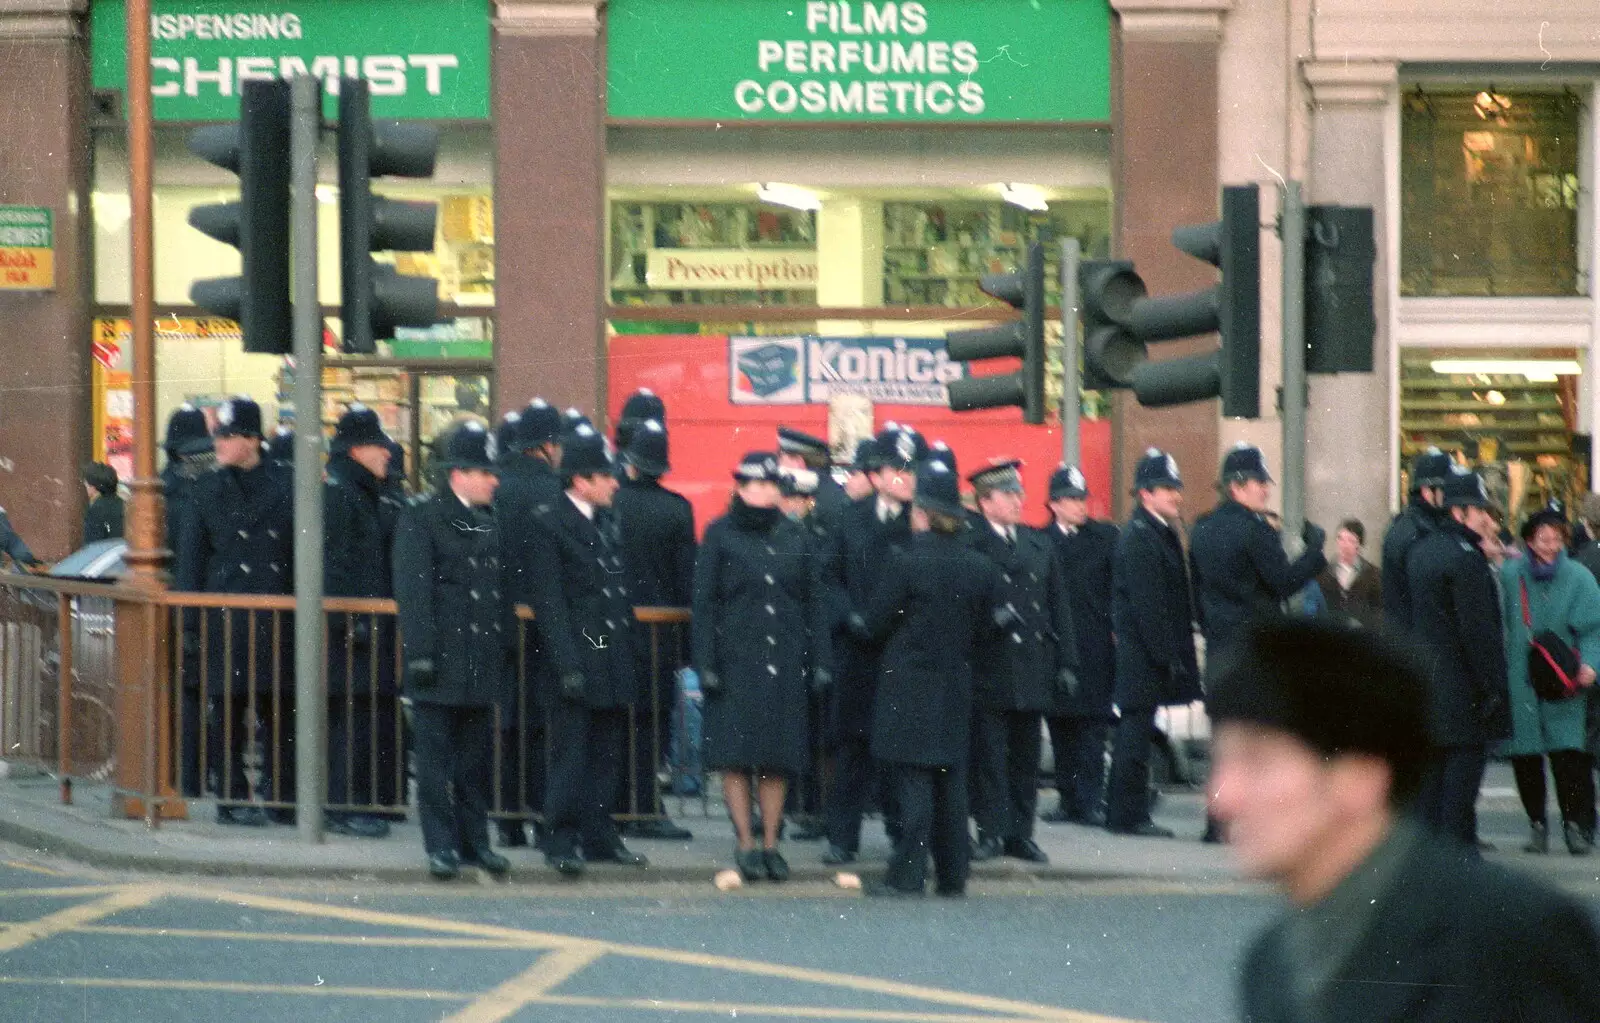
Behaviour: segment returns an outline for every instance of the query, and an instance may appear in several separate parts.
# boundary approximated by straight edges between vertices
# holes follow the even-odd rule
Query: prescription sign
[[[997,122],[1102,123],[1110,118],[1110,14],[1106,0],[642,0],[611,0],[608,10],[608,115],[617,120],[681,120],[735,122]]]

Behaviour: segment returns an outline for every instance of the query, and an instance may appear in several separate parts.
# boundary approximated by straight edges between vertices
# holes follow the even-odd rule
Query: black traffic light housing
[[[985,275],[980,282],[981,290],[1021,311],[1020,319],[998,326],[950,332],[945,342],[950,359],[963,362],[1008,357],[1021,358],[1022,367],[1011,374],[968,377],[948,383],[949,407],[957,412],[1018,405],[1023,411],[1023,422],[1036,425],[1044,423],[1044,257],[1042,244],[1032,243],[1028,248],[1024,265],[1017,272]]]
[[[1376,328],[1373,294],[1376,253],[1372,207],[1312,206],[1307,209],[1305,251],[1305,312],[1306,368],[1308,373],[1373,372]]]
[[[426,327],[438,320],[438,282],[434,278],[399,274],[392,266],[375,262],[369,253],[380,250],[429,251],[433,250],[438,206],[430,202],[400,202],[372,194],[371,178],[388,175],[426,179],[434,173],[439,138],[436,127],[402,122],[374,123],[371,117],[369,87],[364,79],[340,78],[338,112],[338,153],[343,351],[368,355],[376,351],[376,340],[393,338],[396,326]]]
[[[290,284],[290,86],[285,80],[246,80],[242,86],[240,122],[199,128],[189,134],[188,149],[209,162],[239,174],[241,195],[239,202],[194,207],[188,216],[189,224],[211,237],[239,248],[243,268],[240,276],[197,280],[190,288],[190,298],[197,306],[239,323],[245,352],[288,355],[292,347],[292,314]]]

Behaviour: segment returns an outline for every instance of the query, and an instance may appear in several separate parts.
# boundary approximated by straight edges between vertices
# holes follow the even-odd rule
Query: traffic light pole
[[[323,543],[321,388],[321,328],[317,276],[317,152],[322,116],[321,79],[303,74],[292,81],[291,164],[294,396],[296,423],[294,454],[295,484],[295,631],[297,822],[300,838],[309,843],[321,843],[324,834],[323,795],[326,789],[326,708],[323,648]]]
[[[1061,242],[1061,293],[1062,339],[1061,343],[1062,381],[1060,408],[1062,435],[1062,459],[1064,464],[1081,467],[1080,425],[1081,413],[1079,359],[1079,313],[1078,274],[1080,258],[1080,243],[1076,237],[1067,237]]]
[[[1282,500],[1283,537],[1286,546],[1298,551],[1305,518],[1305,463],[1308,392],[1306,365],[1305,325],[1305,210],[1300,181],[1287,181],[1281,190],[1280,234],[1282,241],[1282,375],[1281,410],[1283,435]]]

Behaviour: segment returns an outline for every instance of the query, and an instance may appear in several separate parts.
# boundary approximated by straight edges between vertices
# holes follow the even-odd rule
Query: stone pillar
[[[538,394],[559,407],[573,405],[592,413],[604,411],[606,351],[603,312],[603,226],[605,222],[605,60],[601,26],[602,0],[496,0],[492,43],[496,245],[496,332],[494,354],[500,410],[516,409]]]
[[[1119,19],[1113,45],[1113,167],[1118,257],[1133,260],[1153,296],[1205,288],[1217,282],[1216,270],[1173,247],[1169,236],[1176,225],[1213,221],[1219,216],[1218,139],[1218,61],[1223,18],[1232,0],[1112,0]],[[1127,391],[1117,393],[1113,422],[1113,506],[1120,517],[1127,512],[1133,468],[1144,450],[1153,446],[1171,452],[1180,464],[1187,491],[1185,516],[1189,521],[1215,503],[1220,405],[1214,400],[1166,409],[1143,409]],[[1217,347],[1215,335],[1190,341],[1162,343],[1151,351],[1155,358],[1181,357]]]
[[[83,0],[0,0],[0,117],[0,204],[47,207],[53,212],[55,289],[35,292],[0,291],[0,363],[5,366],[5,389],[0,394],[0,498],[13,524],[40,558],[58,559],[79,545],[85,497],[78,470],[90,451],[90,242],[87,2]]]
[[[1384,63],[1348,63],[1341,61],[1303,63],[1301,69],[1313,101],[1308,202],[1374,207],[1377,256],[1374,296],[1377,327],[1373,373],[1311,376],[1307,450],[1307,516],[1332,532],[1342,518],[1358,517],[1367,527],[1369,553],[1374,550],[1390,512],[1390,482],[1396,466],[1397,439],[1391,428],[1392,344],[1389,328],[1389,282],[1398,269],[1391,264],[1389,244],[1390,217],[1399,213],[1387,207],[1387,139],[1390,110],[1397,102],[1397,66]]]

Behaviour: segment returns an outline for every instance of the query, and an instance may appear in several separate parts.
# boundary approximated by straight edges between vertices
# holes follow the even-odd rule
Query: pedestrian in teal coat
[[[1567,845],[1572,855],[1587,855],[1594,843],[1596,815],[1592,760],[1586,749],[1587,706],[1600,662],[1600,586],[1588,571],[1567,557],[1567,526],[1559,510],[1547,508],[1529,517],[1522,530],[1528,556],[1508,561],[1501,569],[1504,626],[1514,733],[1501,749],[1512,761],[1520,798],[1529,817],[1532,837],[1525,851],[1543,853],[1548,851],[1548,832],[1545,817],[1545,759],[1550,762]],[[1561,701],[1541,700],[1529,682],[1528,657],[1532,637],[1550,629],[1578,650],[1582,663],[1578,680],[1584,688],[1576,695]]]

